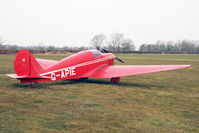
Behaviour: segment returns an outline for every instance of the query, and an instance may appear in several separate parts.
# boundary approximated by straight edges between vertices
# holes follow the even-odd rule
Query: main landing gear
[[[113,77],[115,78],[111,78],[111,83],[116,83],[120,81],[120,77]]]

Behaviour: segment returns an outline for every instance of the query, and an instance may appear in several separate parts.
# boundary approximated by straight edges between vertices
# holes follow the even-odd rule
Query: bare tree
[[[174,52],[175,50],[175,45],[174,47],[175,42],[173,41],[167,41],[166,43],[166,47],[168,52]]]
[[[0,49],[4,49],[3,40],[1,36],[0,39]]]
[[[0,44],[3,45],[3,40],[1,36],[0,39]]]
[[[196,47],[197,53],[199,53],[199,42]]]
[[[134,42],[130,39],[123,39],[121,46],[121,50],[124,51],[135,51],[135,47]]]
[[[120,51],[121,46],[123,39],[124,34],[116,32],[117,33],[112,34],[109,42],[109,46],[110,44],[113,49],[113,51]]]
[[[49,46],[46,48],[48,52],[51,51],[55,50],[56,49],[55,46]]]
[[[161,40],[157,40],[159,41],[156,41],[156,46],[157,44],[159,48],[158,51],[163,52],[167,51],[166,50],[165,41]]]
[[[147,52],[147,44],[143,44],[139,47],[139,51],[143,52]]]
[[[100,50],[100,48],[104,45],[106,38],[107,37],[103,34],[99,34],[95,35],[91,40],[90,43],[91,46],[99,50]]]
[[[7,49],[12,50],[17,50],[18,48],[18,46],[16,45],[9,45],[9,48]]]

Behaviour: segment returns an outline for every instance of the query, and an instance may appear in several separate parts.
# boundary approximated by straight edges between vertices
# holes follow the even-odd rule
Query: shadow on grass
[[[81,83],[86,84],[90,84],[107,85],[118,86],[135,87],[141,87],[149,89],[152,87],[159,87],[163,88],[167,86],[161,85],[148,84],[140,83],[131,83],[127,82],[111,83],[110,81],[100,80],[92,79],[84,80],[76,79],[73,79],[69,80],[65,80],[52,82],[44,83],[45,82],[41,83],[38,83],[34,85],[30,88],[30,84],[22,84],[18,83],[12,84],[13,89],[14,88],[18,88],[35,89],[52,89],[52,88],[48,86],[55,85],[64,85],[77,84]]]
[[[45,84],[37,83],[31,87],[30,88],[30,84],[25,84],[15,83],[11,85],[13,89],[14,88],[18,88],[31,89],[52,89],[49,87]]]
[[[100,80],[92,79],[84,80],[74,79],[70,79],[72,80],[67,80],[59,82],[53,83],[55,82],[51,82],[51,83],[47,85],[59,85],[74,84],[82,83],[89,84],[94,84],[105,85],[120,86],[135,87],[143,87],[147,88],[152,87],[161,87],[163,88],[167,86],[161,85],[148,84],[140,83],[142,84],[138,83],[131,83],[127,82],[123,81],[125,82],[111,83],[110,81]]]

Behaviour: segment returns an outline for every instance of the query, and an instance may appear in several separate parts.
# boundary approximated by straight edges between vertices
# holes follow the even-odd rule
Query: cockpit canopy
[[[97,50],[93,49],[94,50],[88,50],[91,51],[94,57],[94,58],[98,58],[102,56],[101,52]]]

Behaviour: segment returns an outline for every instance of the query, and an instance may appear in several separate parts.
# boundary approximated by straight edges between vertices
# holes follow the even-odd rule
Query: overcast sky
[[[20,45],[37,45],[42,41],[45,45],[68,46],[88,46],[91,38],[94,34],[102,33],[108,36],[115,32],[119,32],[124,33],[126,38],[131,38],[134,42],[136,46],[138,46],[144,43],[153,43],[157,40],[173,40],[186,39],[199,40],[199,0],[0,0],[0,35],[6,43]]]

